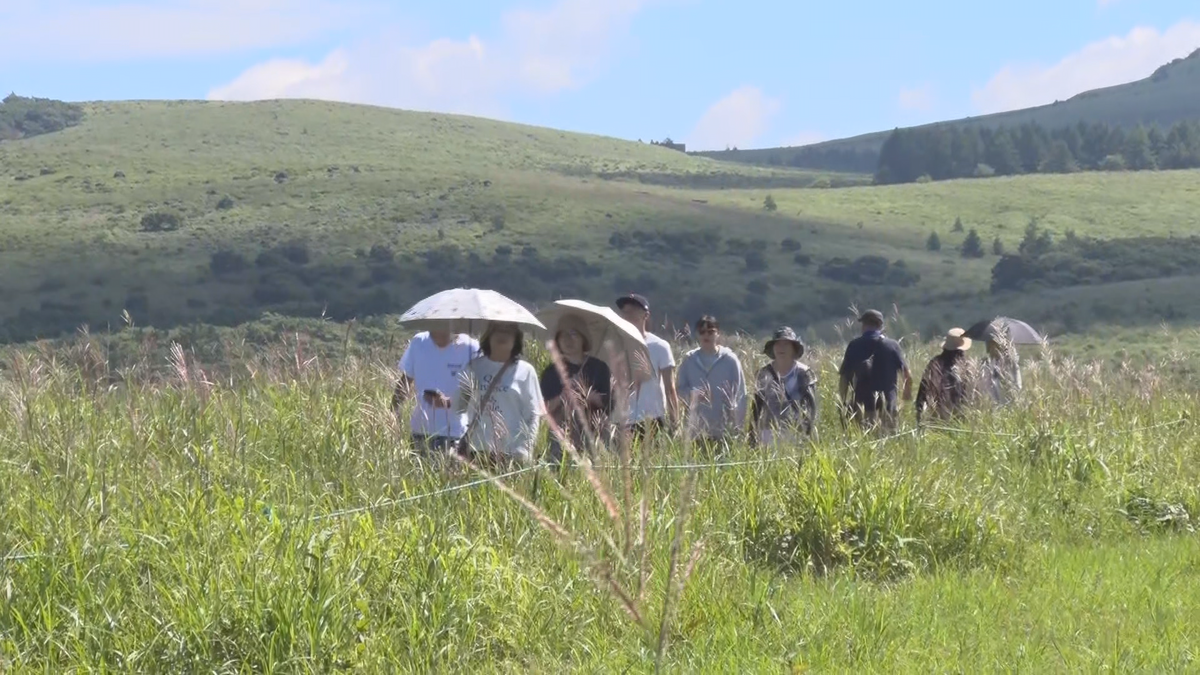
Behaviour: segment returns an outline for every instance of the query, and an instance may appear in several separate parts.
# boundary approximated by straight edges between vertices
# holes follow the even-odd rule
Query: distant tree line
[[[894,130],[883,145],[875,172],[876,184],[891,184],[964,178],[1043,173],[1071,173],[1081,171],[1106,171],[1200,168],[1200,121],[1180,121],[1165,132],[1156,126],[1128,130],[1102,123],[1085,123],[1049,130],[1036,123],[1027,123],[1017,127],[982,128],[955,126],[940,126]]]
[[[0,140],[14,140],[59,131],[78,124],[82,121],[84,113],[80,106],[50,99],[30,98],[10,94],[0,102]]]
[[[1070,231],[1057,240],[1047,230],[1040,228],[1036,222],[1030,223],[1016,252],[1002,256],[992,270],[991,291],[1032,291],[1042,288],[1055,288],[1163,278],[1192,274],[1200,265],[1200,237],[1194,236],[1183,238],[1154,236],[1134,237],[1109,240],[1079,236]]]
[[[771,166],[818,170],[847,173],[869,174],[877,169],[879,152],[873,148],[865,147],[849,148],[819,144],[812,146],[802,146],[797,148],[773,150],[765,157],[765,164]],[[736,156],[738,152],[736,148],[729,152],[735,157],[727,158],[737,161]],[[762,163],[761,159],[754,163]]]

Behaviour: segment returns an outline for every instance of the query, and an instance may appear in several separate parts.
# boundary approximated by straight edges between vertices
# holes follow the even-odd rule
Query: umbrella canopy
[[[475,323],[496,322],[508,322],[535,329],[546,330],[544,325],[527,309],[512,299],[492,290],[458,288],[443,291],[428,297],[415,304],[400,317],[400,323],[407,327],[423,330],[449,330],[453,332],[469,332]]]
[[[587,336],[591,346],[591,355],[604,360],[613,368],[617,359],[623,361],[631,380],[638,382],[647,380],[652,374],[649,351],[642,333],[634,326],[610,308],[574,299],[557,300],[537,313],[537,317],[549,327],[548,331],[552,337],[560,320],[568,316],[576,317],[586,326]]]
[[[999,335],[1003,335],[1005,339],[1016,345],[1025,344],[1042,344],[1046,339],[1025,322],[1007,317],[997,317],[993,319],[981,321],[973,325],[966,331],[965,336],[975,340],[987,341],[992,339]]]

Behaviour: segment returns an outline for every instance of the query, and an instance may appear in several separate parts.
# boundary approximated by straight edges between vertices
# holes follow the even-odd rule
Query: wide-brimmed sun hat
[[[942,350],[957,351],[966,351],[970,349],[973,343],[972,339],[965,336],[965,331],[960,328],[951,328],[947,333],[942,345]]]
[[[784,326],[775,330],[771,339],[766,342],[764,348],[764,354],[774,359],[774,354],[773,350],[776,343],[782,341],[788,342],[794,345],[797,351],[797,359],[805,353],[805,345],[790,327]]]

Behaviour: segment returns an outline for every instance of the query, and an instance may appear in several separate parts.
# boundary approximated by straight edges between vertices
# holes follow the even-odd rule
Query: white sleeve
[[[405,350],[397,366],[401,372],[411,378],[415,379],[414,359],[413,350],[414,341],[410,341]]]
[[[744,427],[747,404],[747,391],[744,374],[740,361],[735,356],[735,362],[737,365],[737,379],[735,385],[735,404],[736,408],[735,419],[739,430]]]
[[[544,405],[539,382],[537,375],[531,364],[525,362],[521,362],[523,374],[521,387],[522,399],[522,418],[525,426],[522,432],[524,436],[521,440],[521,447],[532,457],[538,437]]]
[[[658,343],[661,354],[661,362],[660,369],[675,367],[676,363],[670,344],[665,342]]]

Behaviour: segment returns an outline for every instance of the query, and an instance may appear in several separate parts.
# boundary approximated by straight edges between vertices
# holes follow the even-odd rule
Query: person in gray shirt
[[[680,399],[688,409],[684,428],[686,433],[709,451],[723,450],[734,435],[740,433],[744,425],[747,400],[747,394],[742,365],[736,353],[719,343],[720,333],[718,321],[713,316],[703,316],[695,324],[699,347],[688,352],[681,361],[678,371],[676,388]]]

